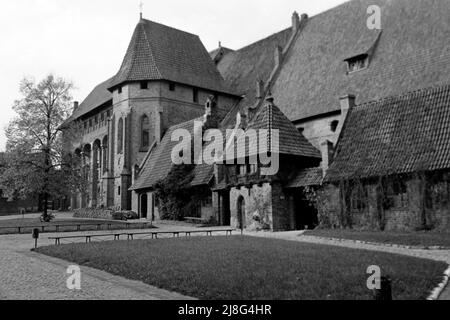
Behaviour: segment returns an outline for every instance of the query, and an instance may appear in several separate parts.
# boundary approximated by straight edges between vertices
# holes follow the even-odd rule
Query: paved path
[[[257,237],[271,238],[276,239],[309,243],[343,247],[357,249],[384,252],[409,256],[433,260],[438,261],[442,261],[450,265],[450,250],[425,250],[409,249],[398,247],[392,247],[379,245],[373,245],[358,243],[351,241],[341,241],[325,239],[312,236],[306,236],[300,231],[294,231],[290,232],[280,232],[276,233],[264,232],[246,232],[245,235]],[[448,285],[440,297],[440,300],[450,300],[450,285]]]
[[[144,300],[170,300],[191,299],[177,293],[169,292],[137,281],[133,281],[91,268],[81,266],[81,291],[67,289],[66,282],[69,276],[66,271],[70,263],[59,259],[49,257],[29,251],[34,243],[30,235],[6,235],[0,237],[0,299],[39,300],[43,299],[60,300],[89,300],[93,299],[108,300],[131,300],[135,299]],[[39,245],[50,245],[54,243],[46,238],[53,234],[41,235]]]

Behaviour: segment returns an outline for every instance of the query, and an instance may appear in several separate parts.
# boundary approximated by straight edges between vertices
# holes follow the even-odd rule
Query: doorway
[[[141,218],[146,219],[147,219],[148,213],[148,198],[147,194],[142,194],[141,197]]]
[[[295,201],[294,205],[295,211],[295,218],[296,230],[311,230],[317,227],[318,223],[318,213],[315,207],[311,205],[310,201],[305,198],[303,194],[298,194],[294,197]]]
[[[237,206],[237,212],[238,224],[238,228],[242,230],[246,228],[246,218],[245,205],[245,201],[244,197],[240,196],[238,199]]]

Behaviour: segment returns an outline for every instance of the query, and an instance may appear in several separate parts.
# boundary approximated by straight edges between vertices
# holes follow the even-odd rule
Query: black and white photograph
[[[168,303],[162,312],[180,319],[268,319],[278,315],[282,301],[298,308],[308,301],[405,301],[450,300],[450,11],[450,0],[232,0],[221,2],[202,0],[11,0],[1,2],[0,13],[0,262],[0,301],[146,301],[148,308],[158,301]]]

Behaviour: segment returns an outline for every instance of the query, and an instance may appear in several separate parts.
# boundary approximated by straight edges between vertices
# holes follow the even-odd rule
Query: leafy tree
[[[20,85],[21,99],[15,101],[13,108],[17,115],[9,124],[6,130],[7,143],[6,150],[8,154],[8,164],[0,180],[0,184],[5,186],[9,197],[25,197],[36,194],[42,198],[44,210],[43,217],[46,222],[50,217],[47,210],[49,197],[58,197],[67,193],[67,175],[70,171],[70,162],[64,152],[63,138],[61,132],[61,127],[66,120],[70,116],[73,84],[63,79],[50,74],[37,84],[34,80],[25,78]]]

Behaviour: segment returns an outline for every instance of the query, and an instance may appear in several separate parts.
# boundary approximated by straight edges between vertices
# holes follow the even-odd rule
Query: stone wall
[[[423,228],[423,216],[425,216],[426,224],[427,228],[439,231],[450,231],[450,201],[443,203],[437,208],[428,208],[422,190],[423,181],[412,176],[405,179],[408,201],[405,207],[383,206],[383,198],[377,184],[373,182],[364,184],[364,187],[367,191],[367,197],[365,209],[359,210],[353,210],[350,205],[345,206],[341,197],[339,188],[334,185],[328,185],[323,188],[329,190],[327,202],[320,204],[319,212],[328,212],[328,219],[336,222],[330,227],[342,227],[339,215],[344,211],[350,215],[353,229],[368,230],[405,231],[414,231]]]
[[[245,202],[245,225],[247,230],[254,231],[252,230],[272,229],[273,223],[272,210],[272,186],[268,183],[266,183],[261,186],[253,185],[249,190],[247,187],[235,188],[231,188],[230,194],[231,227],[239,228],[238,211],[238,201],[241,196]]]

